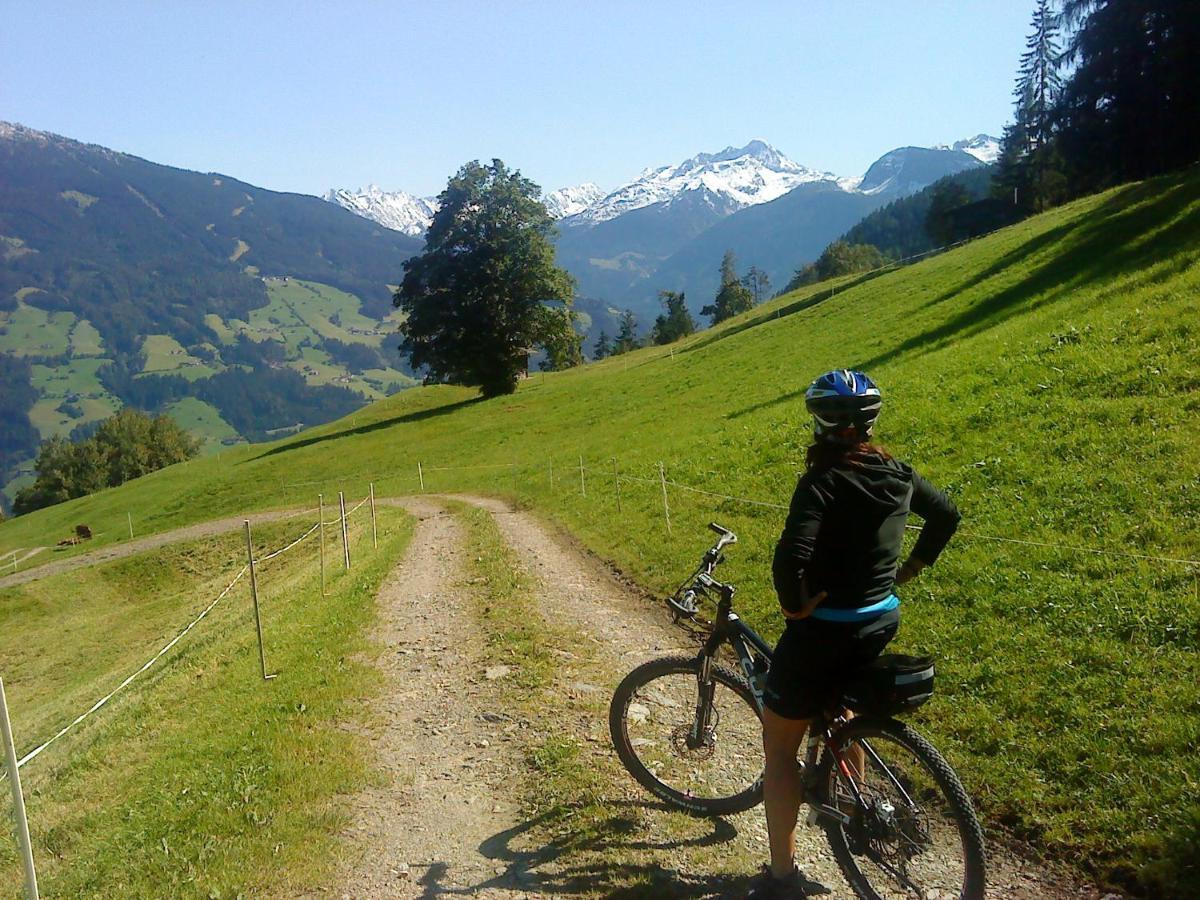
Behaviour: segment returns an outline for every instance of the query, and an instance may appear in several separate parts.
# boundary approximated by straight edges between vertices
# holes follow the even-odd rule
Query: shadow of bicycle
[[[448,882],[448,866],[442,862],[431,863],[417,882],[423,889],[420,898],[484,894],[490,890],[549,896],[599,895],[614,898],[716,898],[740,896],[746,891],[748,876],[687,874],[664,865],[658,859],[680,849],[722,845],[736,838],[738,831],[727,819],[697,820],[705,832],[696,836],[656,838],[647,834],[640,813],[670,809],[663,804],[639,801],[606,801],[600,821],[590,819],[586,829],[562,831],[547,840],[540,836],[554,827],[547,816],[538,816],[491,836],[478,847],[482,856],[495,862],[496,874],[472,885],[453,885]]]

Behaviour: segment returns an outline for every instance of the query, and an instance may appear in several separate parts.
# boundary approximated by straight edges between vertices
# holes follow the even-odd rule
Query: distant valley
[[[268,191],[222,175],[189,172],[16,125],[0,123],[0,450],[0,484],[9,498],[30,479],[31,463],[41,439],[80,435],[125,404],[171,415],[204,440],[207,451],[341,416],[366,402],[415,383],[398,354],[389,286],[401,277],[403,261],[419,250],[422,242],[369,221],[315,197]]]
[[[14,124],[0,122],[0,488],[8,498],[29,481],[39,442],[51,437],[78,438],[124,404],[171,415],[203,440],[206,452],[324,422],[417,382],[396,349],[398,320],[389,300],[407,259],[419,251],[437,199],[379,189],[333,190],[319,197],[269,191],[221,174],[181,170]],[[601,329],[613,335],[620,310],[633,309],[644,329],[658,311],[658,290],[684,290],[694,312],[712,300],[722,253],[732,248],[743,270],[753,265],[768,273],[774,289],[872,211],[954,173],[975,169],[994,158],[996,140],[983,135],[945,147],[896,149],[884,155],[861,176],[847,178],[801,166],[761,140],[652,169],[612,192],[587,183],[550,192],[542,199],[559,223],[558,260],[578,281],[577,311],[589,345]]]

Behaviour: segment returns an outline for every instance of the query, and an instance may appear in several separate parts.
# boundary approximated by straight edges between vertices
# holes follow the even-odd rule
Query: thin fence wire
[[[215,609],[249,571],[249,564],[243,566],[235,576],[205,608],[152,657],[117,686],[47,740],[20,758],[17,763],[18,770],[37,757],[50,746],[106,705],[119,693],[150,668],[176,645]],[[262,563],[276,558],[293,549],[315,533],[320,527],[318,522],[289,544],[256,559],[256,563]],[[0,778],[7,777],[5,773],[0,773]]]
[[[961,529],[955,533],[959,536],[976,540],[1049,549],[1060,551],[1171,564],[1200,568],[1200,559],[1140,553],[1054,542],[1012,538]],[[750,506],[787,511],[789,505],[722,493],[701,488],[672,479],[665,479],[668,486],[686,492]],[[656,478],[646,478],[622,473],[617,478],[622,481],[659,486],[661,481]],[[908,530],[921,530],[919,525],[907,525]],[[590,467],[585,467],[585,471],[591,471]]]
[[[139,676],[150,668],[169,651],[214,609],[242,579],[250,568],[247,564],[204,610],[142,666],[131,674],[115,688],[97,701],[87,710],[61,729],[53,736],[18,760],[17,767],[19,769],[38,756],[50,746],[108,703],[114,696],[128,686]]]
[[[312,526],[305,532],[288,545],[256,559],[256,562],[260,563],[269,561],[289,551],[314,534],[320,527],[320,522]]]

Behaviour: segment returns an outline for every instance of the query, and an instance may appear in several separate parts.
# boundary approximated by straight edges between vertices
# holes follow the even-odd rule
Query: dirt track
[[[615,683],[639,661],[688,647],[686,635],[671,626],[663,608],[628,586],[605,565],[528,515],[490,498],[456,497],[490,511],[524,570],[537,581],[537,608],[546,622],[569,629],[577,641],[565,654],[555,684],[565,701],[532,722],[497,705],[481,665],[479,634],[462,594],[463,532],[454,519],[438,513],[436,497],[403,504],[421,518],[408,553],[380,593],[381,616],[377,638],[385,647],[379,663],[387,679],[382,725],[370,734],[389,781],[356,798],[350,840],[359,852],[331,893],[349,897],[431,897],[449,893],[489,897],[629,895],[629,883],[654,885],[634,889],[634,896],[740,897],[755,865],[766,858],[766,834],[760,807],[723,822],[684,824],[651,802],[614,763],[603,714]],[[608,807],[633,811],[614,820],[613,833],[597,845],[562,839],[538,842],[536,822],[522,820],[517,785],[529,776],[523,753],[531,736],[557,730],[583,740],[589,765],[609,775]],[[1096,897],[1099,893],[1049,876],[1009,855],[992,852],[989,896],[1004,898]],[[834,898],[852,897],[818,829],[800,828],[796,857],[808,875],[826,885]]]
[[[316,510],[300,510],[275,511],[223,518],[195,524],[103,547],[96,550],[63,559],[51,560],[35,567],[12,574],[0,578],[0,588],[15,586],[35,580],[126,557],[178,542],[199,539],[224,533],[241,527],[248,518],[252,525],[291,518],[310,513],[315,517]],[[35,550],[25,557],[33,555]]]

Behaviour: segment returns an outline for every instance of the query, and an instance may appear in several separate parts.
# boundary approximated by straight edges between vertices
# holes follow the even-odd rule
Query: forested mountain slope
[[[1200,779],[1200,635],[1195,560],[1200,558],[1200,458],[1195,451],[1200,396],[1200,172],[1110,190],[1038,216],[951,252],[870,280],[804,288],[669,348],[651,348],[560,374],[532,377],[513,396],[481,402],[469,391],[446,387],[409,390],[355,416],[274,445],[241,448],[0,525],[0,550],[44,544],[82,520],[100,531],[132,514],[150,530],[257,508],[314,503],[316,494],[373,481],[379,494],[417,491],[420,462],[427,491],[486,490],[516,497],[561,522],[587,544],[656,590],[674,584],[706,543],[704,524],[715,518],[742,537],[723,573],[739,585],[738,607],[754,625],[779,631],[768,565],[809,434],[802,393],[810,378],[833,366],[863,367],[882,385],[886,400],[878,438],[952,494],[965,515],[960,534],[934,569],[905,591],[899,650],[927,650],[938,656],[938,697],[914,717],[957,766],[991,825],[1113,882],[1152,896],[1183,896],[1197,884],[1194,850],[1200,831],[1194,786]],[[671,528],[665,520],[659,461],[664,467]]]
[[[384,335],[394,333],[388,285],[402,277],[402,264],[422,243],[313,197],[268,191],[222,175],[184,171],[17,125],[0,123],[0,344],[4,423],[0,433],[0,489],[18,469],[26,469],[40,439],[86,427],[127,403],[176,413],[210,443],[263,437],[272,429],[329,420],[385,393],[392,383],[410,383],[392,346],[379,353]],[[252,414],[240,403],[251,389],[244,373],[251,367],[265,371],[253,381],[259,401]]]

